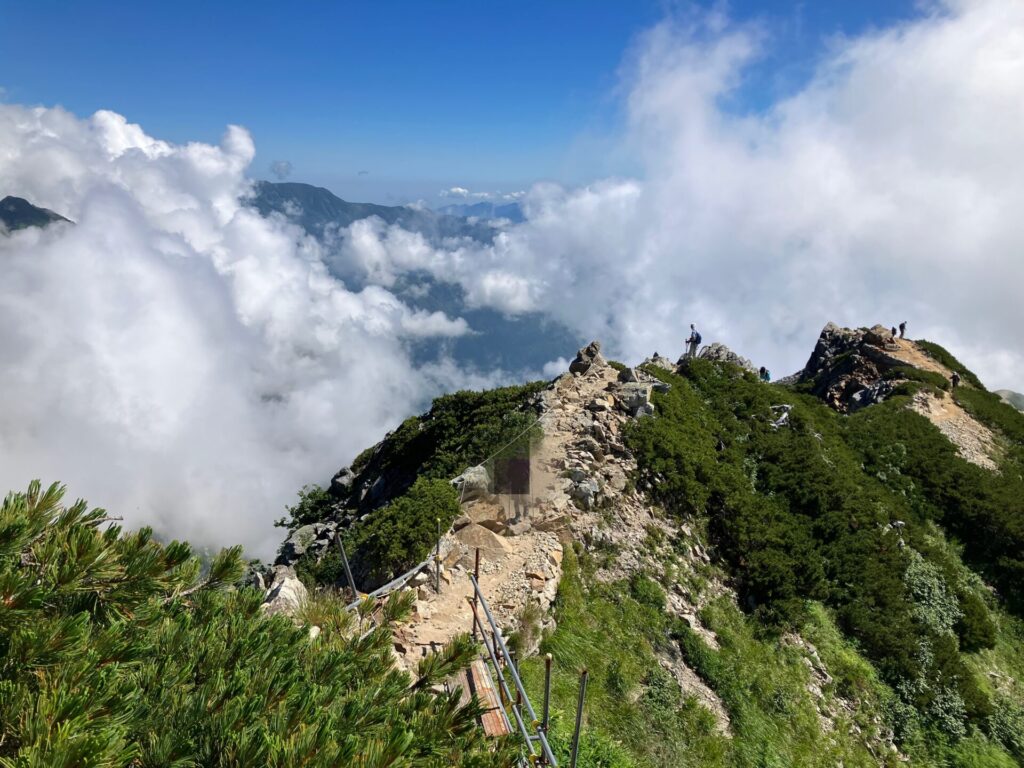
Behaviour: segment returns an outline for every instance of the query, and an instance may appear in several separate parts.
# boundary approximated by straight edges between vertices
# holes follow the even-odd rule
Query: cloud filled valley
[[[480,369],[445,353],[447,345],[479,330],[465,317],[473,311],[544,317],[582,338],[600,338],[611,356],[634,362],[655,351],[677,355],[688,323],[698,321],[706,341],[720,340],[781,376],[800,368],[827,319],[846,325],[909,320],[911,336],[940,340],[994,387],[1024,388],[1023,326],[1018,305],[1024,278],[1024,172],[1024,5],[985,0],[928,6],[915,21],[834,42],[807,83],[757,114],[734,112],[729,105],[748,68],[772,46],[764,30],[712,14],[665,21],[638,40],[621,67],[626,127],[620,143],[643,170],[631,178],[609,178],[576,188],[539,183],[519,198],[525,221],[504,224],[491,243],[464,237],[435,241],[377,218],[362,219],[318,241],[280,216],[263,217],[245,204],[255,147],[247,130],[230,126],[219,145],[167,143],[110,111],[82,119],[62,109],[0,104],[0,194],[21,195],[76,222],[0,236],[0,483],[22,489],[32,477],[66,482],[74,491],[136,523],[209,545],[239,541],[256,555],[268,555],[280,537],[270,525],[304,482],[321,481],[439,391],[489,385],[524,372]],[[418,275],[459,288],[463,299],[455,308],[428,306],[415,295]],[[532,371],[554,372],[546,353]],[[416,355],[426,344],[438,354]]]

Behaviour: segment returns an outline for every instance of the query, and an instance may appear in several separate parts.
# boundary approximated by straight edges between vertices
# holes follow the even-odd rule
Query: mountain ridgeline
[[[581,350],[576,371],[547,384],[444,396],[425,417],[412,419],[337,475],[328,489],[306,488],[286,523],[292,530],[278,564],[294,566],[310,587],[339,584],[343,577],[329,540],[339,530],[369,587],[424,559],[436,542],[435,509],[456,538],[481,524],[510,542],[526,541],[529,522],[556,533],[566,550],[557,595],[546,618],[532,617],[528,598],[507,621],[510,638],[531,637],[527,651],[552,654],[556,668],[592,670],[586,737],[601,748],[581,763],[594,766],[871,765],[1015,765],[1024,762],[1024,419],[938,344],[895,338],[886,328],[845,329],[829,324],[799,377],[783,385],[760,382],[748,362],[713,344],[697,360],[653,358],[634,371]],[[487,456],[530,417],[542,419],[565,408],[575,444],[553,461],[559,471],[549,498],[535,488],[537,511],[524,523],[482,513],[445,490],[446,481]],[[420,588],[414,623],[430,627],[444,601]],[[574,693],[571,676],[556,677],[555,706],[571,712]],[[535,654],[523,662],[523,674],[538,693],[543,668]],[[457,580],[469,565],[456,556],[446,560]],[[626,486],[611,479],[619,467],[629,470]],[[568,737],[563,724],[553,731],[554,742]],[[401,543],[385,555],[381,538]],[[546,425],[539,452],[554,439]]]
[[[204,565],[184,543],[157,544],[148,530],[126,533],[103,511],[64,503],[59,486],[9,494],[0,509],[0,765],[419,766],[508,767],[519,764],[522,742],[484,738],[479,701],[444,686],[480,652],[470,636],[469,576],[481,551],[480,582],[535,704],[542,699],[546,653],[552,657],[550,741],[561,765],[568,765],[579,670],[590,673],[578,766],[585,768],[696,766],[1013,766],[1024,762],[1024,418],[937,343],[896,338],[882,327],[847,329],[828,324],[801,374],[779,384],[761,382],[752,364],[717,343],[677,362],[656,355],[635,368],[605,360],[596,342],[580,350],[567,372],[552,381],[442,396],[425,415],[410,418],[321,486],[307,486],[279,524],[288,529],[274,566],[244,565],[239,548],[226,549]],[[367,591],[409,571],[391,594],[346,609],[343,543],[357,588]],[[509,479],[528,465],[528,487]]]

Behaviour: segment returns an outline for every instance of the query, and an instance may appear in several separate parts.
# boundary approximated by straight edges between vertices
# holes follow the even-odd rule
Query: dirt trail
[[[543,395],[542,437],[531,451],[530,468],[531,495],[520,499],[520,515],[516,515],[516,499],[503,495],[473,499],[463,505],[464,517],[442,543],[444,568],[440,594],[423,578],[414,587],[418,592],[415,614],[396,634],[396,651],[402,664],[410,667],[435,644],[442,644],[471,627],[470,583],[475,547],[481,547],[481,588],[504,632],[518,629],[526,605],[537,605],[543,626],[553,627],[552,606],[562,574],[562,549],[576,539],[591,547],[604,542],[616,548],[617,556],[597,577],[608,580],[624,578],[643,568],[655,572],[664,566],[647,543],[652,526],[664,530],[668,541],[679,532],[676,526],[656,515],[642,495],[626,486],[637,464],[621,442],[621,428],[650,395],[651,383],[619,383],[617,370],[600,360],[583,374],[564,374]],[[729,733],[729,717],[720,699],[681,659],[664,657],[661,662],[679,681],[682,695],[694,696],[714,714],[718,731]],[[684,614],[713,645],[715,637],[696,620],[697,607],[673,592],[669,609]]]
[[[919,369],[935,372],[944,375],[948,380],[951,376],[952,371],[927,354],[910,339],[901,339],[897,338],[893,340],[894,348],[887,347],[886,352],[908,364]]]

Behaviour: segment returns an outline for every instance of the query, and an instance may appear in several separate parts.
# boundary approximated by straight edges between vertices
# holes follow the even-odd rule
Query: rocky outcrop
[[[910,341],[898,342],[889,330],[878,324],[871,328],[850,329],[840,327],[830,322],[824,328],[808,361],[798,378],[798,384],[807,386],[811,392],[839,411],[850,412],[874,403],[882,402],[893,390],[899,382],[899,377],[887,377],[886,373],[897,367],[906,366],[907,362],[900,358],[900,344],[910,344]]]
[[[735,353],[723,344],[716,342],[704,347],[698,355],[699,358],[712,361],[728,363],[752,372],[756,372],[756,368],[751,361]]]
[[[271,582],[267,590],[261,608],[266,615],[282,614],[293,617],[308,597],[308,592],[291,567],[277,564],[273,569]]]
[[[310,553],[318,560],[325,554],[334,541],[337,533],[337,523],[333,522],[318,523],[307,524],[292,531],[279,550],[275,565],[292,566],[305,554]]]
[[[575,359],[570,363],[569,368],[570,373],[580,375],[585,373],[595,366],[605,366],[606,362],[600,353],[601,346],[599,341],[592,341],[589,345],[579,350]]]

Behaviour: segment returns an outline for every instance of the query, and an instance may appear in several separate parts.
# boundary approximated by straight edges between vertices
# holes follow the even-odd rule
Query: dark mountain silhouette
[[[0,227],[9,231],[13,231],[30,227],[44,227],[55,222],[68,222],[68,219],[50,210],[36,206],[23,198],[12,196],[8,196],[0,200]]]

